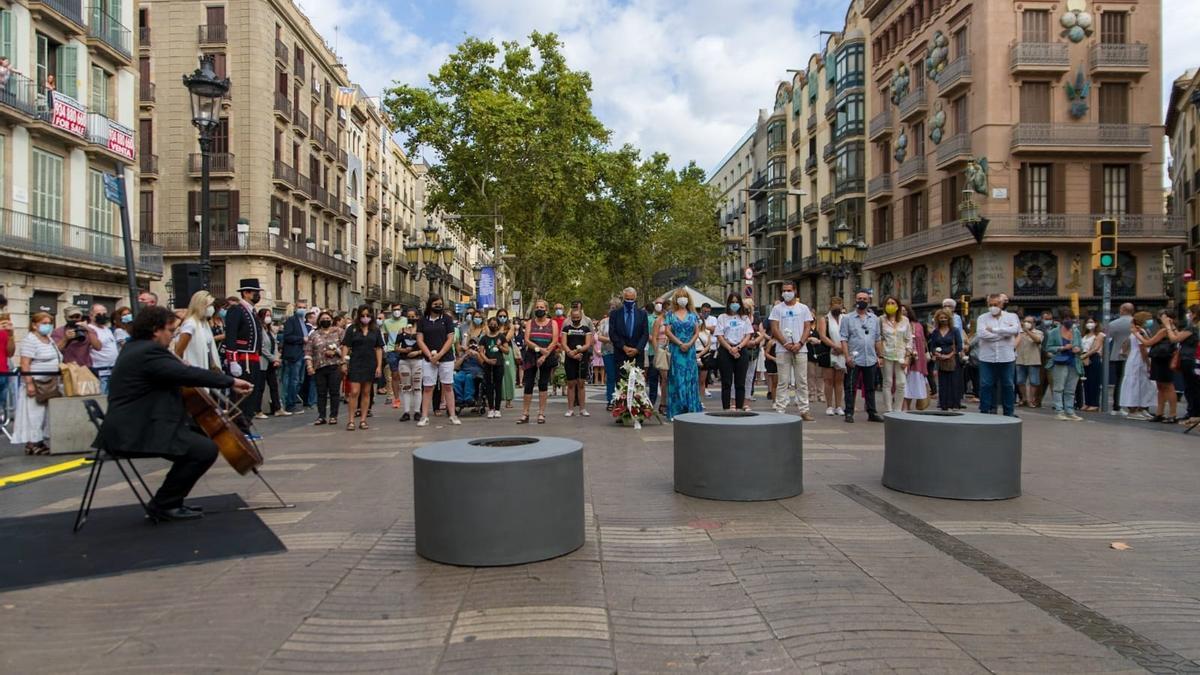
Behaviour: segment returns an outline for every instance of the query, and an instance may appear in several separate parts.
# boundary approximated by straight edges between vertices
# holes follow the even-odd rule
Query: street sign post
[[[1101,304],[1103,329],[1106,336],[1105,341],[1111,340],[1107,337],[1110,318],[1111,288],[1112,275],[1114,271],[1110,269],[1104,269],[1100,270],[1102,280],[1102,299]],[[1102,351],[1101,407],[1101,411],[1105,413],[1112,411],[1112,404],[1120,402],[1109,402],[1109,393],[1108,389],[1110,352],[1114,345],[1109,342]]]

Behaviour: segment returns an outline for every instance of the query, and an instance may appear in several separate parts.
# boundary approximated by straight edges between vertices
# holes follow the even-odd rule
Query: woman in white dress
[[[845,355],[841,353],[840,332],[840,321],[843,311],[842,298],[833,296],[830,301],[829,310],[817,327],[821,341],[829,348],[829,368],[822,368],[823,387],[825,393],[826,411],[827,416],[844,415],[843,398],[843,384],[846,368]]]
[[[1151,318],[1150,312],[1139,312],[1132,318],[1132,328],[1127,347],[1127,358],[1121,386],[1119,405],[1127,410],[1129,419],[1151,419],[1146,410],[1155,405],[1157,396],[1155,383],[1150,379],[1149,364],[1145,342],[1150,338],[1144,329],[1145,322]]]
[[[23,391],[17,395],[12,443],[24,443],[26,455],[49,455],[48,436],[48,404],[36,401],[35,379],[38,383],[51,382],[59,383],[59,366],[62,356],[50,336],[53,326],[50,314],[36,311],[31,318],[30,331],[23,339],[18,348],[19,368],[22,373],[46,373],[52,375],[22,375]]]
[[[180,326],[174,348],[174,353],[189,365],[206,369],[219,368],[221,362],[210,324],[211,319],[214,314],[214,298],[207,291],[201,290],[193,294],[184,320]]]

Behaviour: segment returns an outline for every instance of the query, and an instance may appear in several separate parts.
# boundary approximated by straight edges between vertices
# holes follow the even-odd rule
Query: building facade
[[[1168,210],[1171,214],[1183,220],[1188,232],[1186,245],[1182,247],[1175,264],[1181,283],[1185,270],[1191,270],[1194,278],[1200,256],[1200,145],[1197,141],[1197,135],[1200,131],[1200,70],[1192,69],[1174,81],[1166,116],[1165,125],[1172,161],[1169,174],[1171,188]],[[1178,283],[1176,293],[1182,292]]]
[[[136,218],[138,174],[135,139],[139,78],[133,62],[138,49],[132,30],[135,9],[132,0],[96,0],[85,7],[80,0],[13,0],[0,6],[0,56],[9,59],[9,71],[0,89],[0,290],[8,297],[14,325],[25,330],[30,311],[49,311],[59,323],[64,305],[100,302],[112,307],[128,297],[119,207],[105,198],[105,175],[122,175],[131,212]],[[139,237],[135,228],[132,248],[137,285],[146,289],[163,275],[163,257],[158,247]]]
[[[980,301],[990,292],[1004,292],[1025,309],[1060,308],[1077,296],[1084,310],[1099,306],[1099,278],[1089,267],[1095,220],[1114,216],[1120,224],[1120,269],[1113,281],[1114,300],[1159,305],[1170,303],[1172,266],[1163,250],[1186,242],[1183,217],[1165,214],[1161,194],[1163,154],[1160,142],[1161,5],[1155,0],[1095,4],[1083,1],[1008,3],[959,0],[851,0],[842,30],[829,36],[823,51],[776,88],[774,110],[762,113],[751,134],[741,140],[711,180],[725,200],[719,217],[730,253],[724,268],[726,288],[742,291],[747,267],[755,274],[751,292],[761,301],[774,299],[773,280],[794,279],[804,300],[821,307],[839,290],[848,298],[856,285],[873,289],[877,299],[891,294],[925,314],[947,297]],[[960,211],[967,196],[989,223],[980,246],[964,224]],[[847,250],[846,242],[861,252],[862,264],[831,264],[821,257],[823,249]]]
[[[240,279],[254,277],[262,282],[264,303],[281,309],[301,298],[322,307],[348,309],[353,275],[348,253],[353,214],[347,195],[349,105],[339,93],[350,84],[345,68],[292,0],[196,3],[173,0],[141,0],[138,10],[139,31],[142,37],[139,66],[144,84],[139,119],[139,139],[144,159],[141,190],[141,237],[164,247],[167,264],[196,261],[199,244],[200,177],[201,161],[196,130],[192,127],[188,91],[177,82],[180,75],[195,70],[200,55],[213,55],[218,75],[229,77],[233,86],[223,106],[211,153],[210,241],[213,264],[211,290],[217,296],[232,294]],[[176,305],[187,303],[185,298],[174,298]]]

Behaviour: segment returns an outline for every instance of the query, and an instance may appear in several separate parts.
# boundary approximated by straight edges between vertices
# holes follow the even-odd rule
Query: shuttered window
[[[1024,208],[1027,213],[1038,215],[1045,215],[1051,212],[1050,183],[1051,166],[1047,164],[1028,164],[1024,169],[1024,198],[1025,204]]]
[[[1104,11],[1101,15],[1101,31],[1100,40],[1102,43],[1115,44],[1122,44],[1127,42],[1127,31],[1128,13],[1119,11]]]
[[[153,242],[154,234],[154,193],[151,191],[141,191],[139,197],[139,240],[145,242]]]
[[[1099,97],[1099,119],[1101,124],[1129,124],[1129,83],[1105,82],[1100,86]]]
[[[1049,123],[1051,118],[1050,84],[1046,82],[1024,82],[1021,86],[1021,121],[1028,123]]]
[[[111,236],[113,232],[114,212],[115,205],[106,199],[104,187],[104,175],[99,171],[89,169],[87,180],[87,204],[88,250],[95,255],[109,257],[113,256],[115,239]]]
[[[0,55],[9,56],[10,58],[17,53],[17,49],[13,23],[13,14],[11,10],[0,10]]]
[[[969,112],[967,95],[955,99],[952,103],[952,109],[954,124],[953,130],[955,134],[960,134],[969,133],[968,112]]]
[[[32,221],[32,237],[35,242],[57,245],[61,244],[62,238],[63,180],[63,158],[35,148],[32,151],[32,161],[33,179],[31,213],[34,217]]]
[[[1129,213],[1130,200],[1129,169],[1129,165],[1103,165],[1103,214],[1108,215],[1124,215]]]
[[[57,48],[57,91],[76,99],[79,99],[78,84],[78,53],[76,47],[71,45],[62,45]]]
[[[92,65],[91,70],[90,89],[89,108],[94,112],[110,117],[109,100],[110,75],[102,68]]]
[[[1050,43],[1050,12],[1046,10],[1024,10],[1022,14],[1022,29],[1021,38],[1023,42],[1038,43]]]

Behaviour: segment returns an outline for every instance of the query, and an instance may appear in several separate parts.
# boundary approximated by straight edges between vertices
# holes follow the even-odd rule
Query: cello
[[[279,501],[279,506],[269,506],[260,508],[293,508],[294,505],[286,503],[261,474],[258,469],[263,465],[264,459],[256,444],[248,438],[234,422],[234,417],[219,405],[216,398],[204,388],[190,387],[180,387],[186,409],[204,433],[216,444],[221,455],[238,474],[243,475],[253,472]]]

